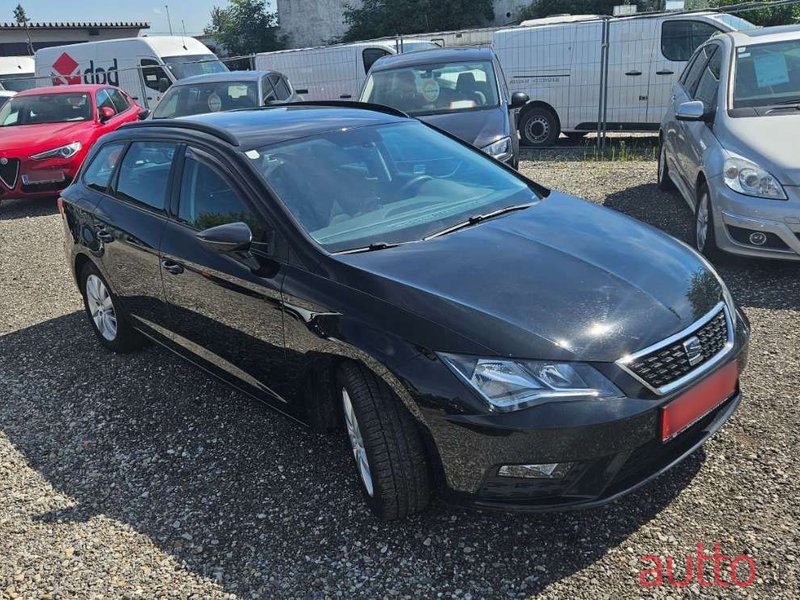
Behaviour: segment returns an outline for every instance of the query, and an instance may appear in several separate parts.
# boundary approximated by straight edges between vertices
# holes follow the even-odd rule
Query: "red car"
[[[20,92],[0,108],[0,200],[7,198],[30,198],[56,195],[71,183],[91,146],[100,136],[115,130],[123,124],[143,118],[148,114],[130,96],[116,87],[104,85],[72,85],[33,89]]]

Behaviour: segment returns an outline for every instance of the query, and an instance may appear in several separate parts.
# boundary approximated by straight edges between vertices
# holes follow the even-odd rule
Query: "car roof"
[[[197,75],[192,76],[179,80],[172,85],[179,86],[191,85],[199,83],[219,83],[233,81],[257,81],[263,77],[272,74],[280,74],[279,72],[270,70],[263,70],[259,71],[234,71],[218,73]]]
[[[136,122],[123,126],[119,131],[128,131],[141,128],[163,128],[193,130],[212,135],[238,146],[241,151],[317,135],[336,130],[409,121],[413,120],[394,109],[368,105],[359,107],[334,102],[329,105],[322,103],[298,103],[232,111],[193,115],[179,118]]]
[[[384,56],[375,63],[370,71],[379,71],[418,65],[453,62],[482,61],[491,60],[495,53],[489,48],[446,48],[442,49],[432,49],[415,51],[402,54]]]
[[[92,93],[101,89],[114,88],[115,86],[110,85],[88,84],[82,85],[66,85],[35,88],[19,92],[17,96],[48,95],[68,93]]]
[[[793,25],[777,26],[743,31],[735,31],[726,33],[733,39],[735,46],[746,46],[752,44],[756,44],[797,39],[800,39],[800,25]]]

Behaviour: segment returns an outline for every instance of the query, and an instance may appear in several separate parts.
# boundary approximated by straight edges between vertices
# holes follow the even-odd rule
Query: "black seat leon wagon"
[[[364,498],[377,516],[393,520],[423,509],[435,490],[446,500],[486,509],[549,510],[598,505],[633,490],[690,454],[730,416],[740,401],[739,374],[745,363],[749,325],[713,268],[689,247],[650,227],[608,209],[546,189],[467,144],[392,109],[344,103],[301,104],[131,124],[101,139],[87,158],[79,176],[58,201],[65,228],[68,261],[85,301],[88,319],[102,345],[115,352],[132,351],[149,339],[164,345],[241,390],[318,429],[345,429]]]

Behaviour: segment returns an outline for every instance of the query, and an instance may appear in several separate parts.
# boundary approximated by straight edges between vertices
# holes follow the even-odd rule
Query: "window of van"
[[[720,29],[706,22],[681,19],[663,21],[661,33],[661,53],[667,59],[673,61],[688,61],[696,49],[714,34],[718,33]]]
[[[368,73],[371,68],[376,61],[384,56],[391,54],[389,51],[379,48],[366,48],[362,54],[365,74]]]
[[[141,59],[142,74],[146,87],[160,92],[160,87],[159,83],[161,79],[167,79],[169,82],[169,78],[166,73],[157,61],[153,59]]]

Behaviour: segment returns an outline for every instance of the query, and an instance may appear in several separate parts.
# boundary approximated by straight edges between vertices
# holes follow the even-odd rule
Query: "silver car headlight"
[[[746,195],[763,198],[786,200],[787,196],[782,186],[775,177],[755,163],[740,156],[729,153],[724,163],[723,175],[725,183],[730,189]]]
[[[624,397],[622,392],[596,369],[585,363],[566,363],[551,361],[517,360],[468,356],[440,353],[441,359],[464,381],[481,395],[493,410],[506,412],[553,402],[584,400],[599,400]]]
[[[30,156],[33,160],[41,160],[53,158],[61,158],[65,159],[70,158],[75,155],[82,149],[82,143],[77,141],[72,143]]]
[[[509,158],[513,155],[512,143],[510,137],[506,137],[497,141],[482,148],[482,151],[498,160],[503,161]]]

